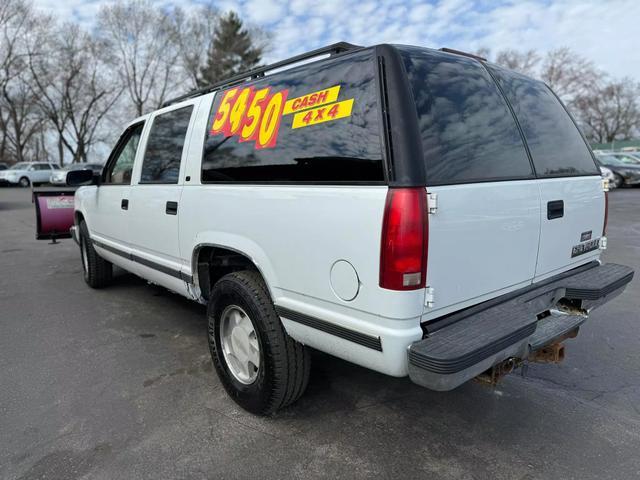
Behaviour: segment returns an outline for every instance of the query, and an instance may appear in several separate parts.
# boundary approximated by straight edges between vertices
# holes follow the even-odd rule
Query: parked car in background
[[[97,176],[101,173],[103,165],[99,164],[81,163],[75,163],[53,172],[50,176],[49,181],[52,185],[66,185],[67,174],[69,171],[80,170],[85,170],[83,169],[92,170]]]
[[[7,164],[5,163],[0,163],[0,171],[1,171],[5,170],[9,168]]]
[[[607,167],[603,166],[599,166],[603,179],[607,180],[608,181],[608,185],[610,189],[615,188],[617,188],[615,175],[614,174],[612,170]]]
[[[640,164],[640,159],[637,153],[625,152],[611,152],[609,155],[613,156],[619,159],[630,162],[631,163],[635,163]]]
[[[25,188],[30,186],[48,182],[52,171],[60,168],[56,165],[51,163],[41,162],[21,162],[12,166],[6,170],[0,171],[0,185],[18,185]]]
[[[600,165],[610,169],[613,173],[613,179],[609,184],[615,188],[626,186],[630,186],[640,184],[640,162],[629,155],[611,154],[597,154],[596,157]]]

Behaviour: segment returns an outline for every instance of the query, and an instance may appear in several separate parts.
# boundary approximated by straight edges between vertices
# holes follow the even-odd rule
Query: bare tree
[[[26,42],[35,30],[39,28],[41,17],[37,16],[29,4],[22,0],[5,0],[0,9],[0,108],[1,114],[0,125],[3,129],[2,133],[1,154],[3,158],[10,157],[17,161],[24,161],[28,159],[29,151],[33,147],[32,140],[44,127],[44,119],[37,105],[35,96],[28,85],[27,59]]]
[[[563,47],[548,52],[542,57],[532,50],[521,52],[510,50],[499,52],[496,58],[496,63],[544,81],[563,101],[572,112],[588,137],[597,142],[609,142],[616,140],[631,138],[640,131],[640,84],[629,79],[611,80],[591,62],[568,48]]]
[[[555,93],[565,101],[565,103],[570,104],[577,98],[589,93],[593,86],[602,80],[603,74],[595,68],[592,62],[587,60],[566,47],[547,52],[542,65],[539,77],[553,89]]]
[[[631,138],[640,128],[640,84],[630,79],[626,78],[618,81],[605,82],[592,88],[589,93],[578,97],[574,102],[578,115],[579,120],[585,128],[587,136],[598,143],[611,142]]]
[[[96,28],[91,34],[72,23],[60,24],[56,17],[43,15],[33,8],[29,0],[0,0],[0,160],[19,161],[34,158],[46,158],[50,150],[56,150],[59,163],[70,157],[75,162],[85,162],[90,150],[112,138],[114,129],[107,126],[112,122],[120,124],[122,119],[158,108],[168,97],[196,87],[207,62],[221,22],[216,10],[210,5],[187,11],[156,6],[151,0],[119,0],[102,8],[99,14]],[[237,16],[226,18],[238,26],[235,45],[230,35],[216,53],[224,60],[224,68],[234,68],[234,55],[242,57],[241,68],[255,64],[268,41],[269,36],[259,29],[244,26]]]
[[[0,30],[2,34],[2,43],[0,43],[0,66],[2,67],[0,75],[0,88],[4,87],[5,83],[9,81],[5,73],[7,63],[13,62],[12,42],[7,42],[8,37],[12,37],[8,31],[11,23],[15,17],[19,15],[22,6],[19,2],[13,1],[7,1],[0,4]],[[4,161],[8,160],[7,149],[9,117],[7,109],[0,107],[0,161]]]
[[[117,3],[103,7],[98,17],[98,31],[105,44],[111,48],[117,60],[117,71],[137,115],[161,106],[170,90],[179,83],[183,77],[178,60],[180,51],[177,31],[173,16],[165,10],[155,7],[147,0],[130,0],[126,3]]]
[[[2,108],[6,108],[8,117],[7,124],[6,139],[8,153],[14,158],[16,162],[28,161],[30,152],[36,144],[31,143],[45,127],[45,120],[37,106],[35,98],[26,81],[17,81],[16,85],[3,89],[3,104]]]
[[[48,50],[46,55],[39,55],[35,52],[29,56],[29,65],[32,76],[30,83],[40,106],[58,137],[57,141],[59,162],[63,164],[65,148],[70,154],[73,162],[86,162],[89,149],[100,137],[98,133],[105,117],[117,100],[122,90],[117,79],[108,77],[109,66],[104,55],[104,45],[98,40],[94,39],[77,25],[66,23],[46,33]],[[36,38],[34,44],[40,44],[44,38]]]
[[[535,75],[537,67],[540,61],[540,57],[535,50],[530,50],[522,52],[511,49],[499,51],[496,57],[495,62],[498,64],[510,69],[526,75]]]
[[[181,67],[188,79],[189,83],[186,89],[192,89],[197,88],[201,70],[204,66],[207,58],[206,54],[211,44],[214,37],[216,27],[219,21],[219,15],[217,11],[213,6],[206,5],[198,8],[186,14],[180,9],[174,10],[175,23],[177,27],[180,52],[179,62]]]

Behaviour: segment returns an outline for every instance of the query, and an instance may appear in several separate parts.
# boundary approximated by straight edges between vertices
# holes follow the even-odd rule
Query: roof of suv
[[[162,107],[168,106],[190,98],[202,95],[249,80],[261,78],[268,72],[278,71],[305,63],[317,57],[324,57],[318,60],[344,53],[348,53],[360,50],[388,46],[395,48],[395,45],[380,44],[367,47],[353,44],[342,41],[301,54],[267,65],[255,68],[238,74],[200,89],[195,90],[165,102]],[[437,50],[441,52],[452,55],[460,55],[472,58],[481,61],[487,61],[487,59],[470,53],[443,47]],[[436,50],[426,47],[418,47],[432,50]]]

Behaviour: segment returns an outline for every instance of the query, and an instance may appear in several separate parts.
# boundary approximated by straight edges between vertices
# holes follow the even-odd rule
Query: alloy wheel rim
[[[230,371],[237,381],[246,385],[252,384],[257,378],[260,365],[260,347],[255,329],[250,318],[242,308],[236,305],[228,305],[222,313],[220,324],[220,337],[223,356]]]

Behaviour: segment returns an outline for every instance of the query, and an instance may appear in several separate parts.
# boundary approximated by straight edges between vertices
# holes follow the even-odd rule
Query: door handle
[[[564,204],[563,200],[556,200],[554,201],[549,201],[547,205],[547,216],[548,220],[564,217]]]
[[[172,201],[167,201],[166,204],[166,208],[165,213],[169,215],[177,215],[178,209],[178,202]]]
[[[121,202],[121,209],[125,210],[129,210],[128,209],[129,202],[128,199],[122,199]]]

